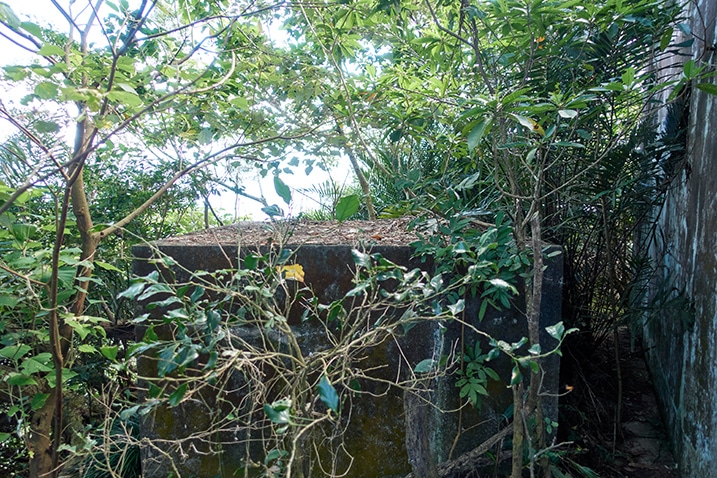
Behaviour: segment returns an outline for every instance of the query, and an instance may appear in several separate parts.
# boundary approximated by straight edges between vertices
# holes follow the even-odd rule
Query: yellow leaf
[[[300,282],[304,282],[304,278],[305,274],[303,268],[301,264],[294,264],[290,265],[278,266],[275,268],[282,278],[287,279],[296,280]]]

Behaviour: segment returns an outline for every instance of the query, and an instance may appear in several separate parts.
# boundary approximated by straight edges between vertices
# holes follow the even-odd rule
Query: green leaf
[[[289,414],[289,409],[285,408],[276,407],[276,405],[273,406],[266,403],[263,408],[266,415],[267,415],[271,422],[278,424],[288,424],[290,419]]]
[[[10,372],[6,377],[5,381],[12,386],[20,386],[37,385],[37,382],[32,378],[24,374],[15,372]]]
[[[43,407],[47,400],[50,395],[51,394],[35,394],[32,399],[31,402],[31,409],[34,411],[38,410]]]
[[[449,311],[450,309],[451,314],[455,316],[461,313],[465,308],[465,303],[464,299],[460,299],[454,304],[449,304],[448,307]]]
[[[335,389],[329,382],[326,376],[322,376],[317,386],[318,391],[320,399],[327,407],[335,412],[338,412],[339,397]]]
[[[50,353],[44,352],[32,357],[30,357],[24,360],[21,365],[22,372],[28,375],[40,372],[50,372],[54,370],[52,363],[52,357]]]
[[[52,55],[61,56],[65,56],[65,51],[58,46],[50,44],[44,44],[38,52],[39,55],[46,56],[54,56]]]
[[[21,23],[19,19],[11,8],[4,2],[0,2],[0,20],[2,20],[6,23],[12,28],[16,29],[20,27]]]
[[[289,187],[284,183],[278,175],[274,175],[274,187],[276,192],[284,201],[288,205],[291,201],[291,191]]]
[[[48,100],[57,98],[59,90],[56,84],[50,82],[44,81],[46,82],[41,82],[36,85],[34,91],[35,95],[36,95],[42,99]]]
[[[0,351],[0,356],[15,361],[20,359],[32,349],[30,346],[23,344],[21,345],[16,345],[3,347]]]
[[[696,88],[702,91],[712,95],[717,95],[717,85],[710,83],[698,83],[697,85],[696,83]]]
[[[335,213],[336,218],[339,222],[343,221],[347,219],[358,211],[360,207],[360,203],[358,195],[354,194],[342,197],[336,204]]]
[[[367,268],[371,268],[371,259],[370,255],[361,252],[353,248],[351,252],[353,257],[354,263],[358,266]]]
[[[509,387],[510,386],[511,387],[516,385],[522,381],[522,374],[518,365],[516,364],[513,368],[511,374],[511,379]]]
[[[492,124],[491,118],[486,118],[476,123],[473,127],[467,136],[467,143],[469,151],[473,151],[479,144],[486,132]]]
[[[81,340],[85,340],[88,335],[93,332],[93,327],[82,323],[75,319],[67,318],[64,321],[66,325],[70,326],[74,332],[78,334]]]
[[[585,149],[585,145],[581,144],[581,143],[565,141],[558,141],[552,144],[556,146],[567,147],[573,147],[578,148]]]
[[[119,350],[119,346],[115,345],[110,346],[100,347],[100,353],[106,357],[108,359],[113,361],[114,362],[117,358],[117,351]]]
[[[110,100],[125,104],[131,107],[137,107],[142,105],[143,103],[140,97],[133,93],[119,90],[115,90],[108,93],[107,96]]]
[[[111,264],[101,261],[95,260],[94,263],[97,266],[102,269],[115,272],[124,273],[122,272],[125,272]]]
[[[34,124],[36,130],[41,133],[54,133],[60,130],[60,128],[58,124],[54,122],[50,121],[38,120]]]
[[[436,361],[432,359],[424,359],[417,364],[414,368],[414,373],[426,373],[430,372],[434,369],[436,365]]]
[[[282,209],[277,205],[270,205],[272,206],[263,207],[262,206],[261,211],[271,217],[282,216],[284,214]]]
[[[237,97],[230,100],[229,101],[230,104],[234,106],[243,111],[247,111],[249,110],[249,106],[248,102],[245,98],[241,97]]]
[[[135,299],[139,294],[143,292],[146,284],[143,282],[136,282],[124,291],[118,294],[118,298],[126,297],[131,300]]]
[[[478,317],[480,322],[481,321],[482,322],[485,316],[489,302],[487,300],[483,300],[480,307]]]
[[[37,24],[29,22],[22,22],[20,26],[23,29],[27,32],[34,36],[38,38],[42,38],[42,30]]]
[[[565,328],[562,321],[546,328],[546,331],[549,335],[557,340],[561,340],[565,332]]]
[[[0,444],[3,443],[9,439],[12,435],[11,433],[2,432],[1,434],[0,432]]]
[[[188,384],[184,383],[175,390],[169,397],[169,404],[173,407],[178,405],[181,401],[185,395],[187,391],[187,385]]]
[[[628,86],[633,84],[635,80],[635,75],[636,71],[634,67],[629,67],[626,71],[622,76],[621,79],[623,84]]]
[[[562,109],[558,111],[558,114],[562,117],[567,119],[571,119],[577,117],[578,113],[576,110],[568,109]]]
[[[213,134],[210,128],[203,128],[200,132],[198,136],[198,143],[201,145],[206,145],[211,143],[213,139]]]
[[[78,347],[78,351],[85,353],[93,353],[97,352],[97,350],[93,345],[89,344],[83,344]]]

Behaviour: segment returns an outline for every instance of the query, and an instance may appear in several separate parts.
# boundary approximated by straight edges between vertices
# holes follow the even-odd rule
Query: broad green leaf
[[[6,377],[5,381],[6,381],[8,385],[15,386],[21,386],[36,385],[37,383],[33,378],[27,375],[20,373],[14,372],[10,372]]]
[[[3,2],[0,2],[0,19],[6,23],[12,28],[16,29],[20,27],[21,23],[19,19],[9,5]]]
[[[15,307],[19,302],[19,300],[17,297],[9,295],[0,295],[0,306],[5,306],[11,308]]]
[[[23,344],[21,345],[16,345],[3,347],[0,351],[0,356],[12,360],[18,360],[28,353],[32,348],[28,345]]]
[[[81,340],[85,340],[88,335],[93,332],[93,327],[82,323],[75,319],[67,318],[64,321],[66,325],[71,327],[75,333],[77,333]]]
[[[41,133],[54,133],[60,130],[60,126],[56,123],[51,121],[38,120],[33,124],[36,130]]]
[[[97,266],[102,269],[110,271],[123,273],[124,272],[120,269],[111,264],[101,261],[95,260],[94,263]]]
[[[578,113],[576,110],[568,109],[562,109],[558,111],[558,114],[562,117],[567,119],[571,119],[577,117]]]
[[[185,395],[187,391],[187,386],[186,382],[177,388],[169,397],[169,404],[173,407],[178,405],[181,401]]]
[[[54,56],[52,55],[61,56],[65,56],[65,51],[58,46],[50,44],[44,44],[38,52],[39,55],[46,56]]]
[[[465,308],[465,302],[463,299],[459,299],[455,304],[449,304],[448,307],[449,311],[450,309],[451,314],[455,316],[461,313]]]
[[[696,83],[696,88],[702,91],[712,95],[717,95],[717,86],[716,84],[708,83],[698,83],[697,85]]]
[[[513,368],[511,374],[510,387],[514,386],[521,382],[522,380],[522,374],[520,370],[520,367],[516,364]]]
[[[126,92],[132,93],[134,95],[138,95],[137,91],[130,85],[126,83],[116,83],[116,86],[122,90]]]
[[[568,147],[572,147],[584,149],[585,145],[581,144],[581,143],[565,141],[558,141],[552,144],[556,145],[554,146]]]
[[[97,350],[93,345],[89,344],[83,344],[78,347],[78,351],[85,353],[93,353],[97,352]]]
[[[125,104],[131,107],[137,107],[142,105],[143,103],[140,97],[136,94],[125,91],[118,90],[114,90],[106,94],[109,100]]]
[[[249,106],[248,102],[245,98],[241,97],[236,97],[229,100],[229,103],[241,110],[243,111],[247,111],[249,110]]]
[[[367,268],[371,268],[371,258],[369,254],[365,254],[355,249],[351,250],[354,262],[358,266]]]
[[[272,206],[263,207],[262,206],[261,211],[268,215],[270,217],[283,216],[284,214],[283,210],[277,205],[270,205]]]
[[[198,136],[198,143],[201,145],[206,145],[211,143],[213,139],[213,134],[210,128],[203,128],[200,132]]]
[[[414,373],[427,373],[433,370],[436,365],[436,361],[432,359],[424,359],[417,364],[414,368]]]
[[[287,205],[290,204],[292,196],[290,188],[284,183],[278,175],[274,175],[274,187],[276,192],[283,200]]]
[[[31,401],[31,409],[34,411],[38,410],[43,407],[50,395],[51,394],[41,394],[39,393],[34,395]]]
[[[31,22],[22,22],[20,26],[23,29],[27,32],[34,36],[38,38],[42,38],[42,31],[40,27],[36,24]]]
[[[50,372],[54,370],[52,363],[52,357],[50,353],[45,352],[26,359],[21,363],[20,367],[25,374],[29,375],[41,372]]]
[[[488,281],[495,286],[501,288],[510,289],[513,293],[517,293],[517,289],[512,285],[506,281],[502,279],[498,278],[495,278]]]
[[[492,122],[491,118],[486,118],[476,123],[473,127],[467,136],[467,143],[469,151],[473,151],[480,143],[483,137],[489,128],[491,126]]]
[[[119,293],[117,296],[119,298],[125,297],[131,300],[135,299],[138,295],[144,291],[146,284],[143,282],[136,282],[124,291]]]
[[[48,81],[44,81],[39,83],[35,86],[35,94],[44,100],[51,100],[57,98],[59,91],[56,84],[52,83]]]
[[[634,67],[629,67],[624,74],[623,74],[621,78],[624,85],[629,86],[633,84],[635,80],[635,75],[636,71]]]
[[[523,126],[527,128],[531,131],[536,133],[542,136],[545,136],[545,132],[543,128],[534,120],[530,118],[521,115],[513,114],[511,116],[516,120]]]
[[[267,416],[271,422],[278,424],[288,424],[290,420],[289,409],[282,407],[277,407],[276,403],[271,405],[265,404],[263,408]]]
[[[327,407],[335,412],[338,412],[339,398],[337,393],[335,389],[328,380],[326,376],[322,376],[317,386],[319,397],[321,400]]]
[[[342,197],[337,203],[335,213],[336,219],[341,222],[347,219],[358,211],[360,207],[360,202],[357,194],[353,194],[346,196]]]
[[[546,331],[549,335],[557,340],[561,340],[565,332],[565,328],[562,321],[546,328]]]

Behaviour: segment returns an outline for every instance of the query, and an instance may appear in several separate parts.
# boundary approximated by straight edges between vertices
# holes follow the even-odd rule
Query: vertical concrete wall
[[[378,380],[362,382],[361,389],[367,392],[346,401],[341,448],[345,453],[329,456],[328,449],[320,449],[312,461],[326,460],[322,469],[330,469],[329,464],[346,471],[346,478],[384,478],[404,476],[422,459],[428,458],[440,463],[472,449],[506,425],[505,411],[512,405],[512,395],[507,386],[510,380],[512,365],[504,356],[489,363],[502,380],[488,382],[489,396],[484,399],[481,410],[461,406],[454,375],[440,376],[425,383],[426,394],[404,396],[403,389],[387,386],[388,381],[407,380],[416,364],[424,359],[434,357],[463,344],[471,347],[480,339],[485,353],[489,348],[487,341],[457,322],[443,323],[429,321],[418,325],[389,341],[364,352],[354,366],[365,368],[365,376]],[[242,409],[247,393],[247,385],[237,373],[225,389],[233,391],[219,399],[212,396],[170,409],[160,409],[144,417],[141,427],[142,438],[155,444],[142,448],[143,474],[146,478],[165,478],[173,465],[180,476],[232,476],[245,465],[249,441],[259,440],[253,433],[268,421],[261,411],[251,423],[237,422],[219,433],[206,437],[201,431],[210,428],[217,416],[227,416],[235,409]],[[297,248],[293,260],[304,267],[306,285],[310,286],[322,304],[338,299],[353,287],[350,270],[354,265],[349,245],[322,246],[304,245]],[[184,267],[174,271],[179,282],[188,279],[187,271],[211,271],[235,267],[236,243],[167,245],[159,241],[156,246]],[[481,302],[480,297],[467,296],[464,320],[474,327],[498,339],[513,343],[528,335],[523,303],[517,300],[517,308],[499,311],[489,307],[483,322],[478,319]],[[541,317],[541,341],[546,351],[557,344],[544,328],[561,321],[562,253],[546,258]],[[559,355],[553,354],[541,363],[546,374],[543,385],[545,416],[557,422]],[[320,350],[326,340],[324,327],[314,327],[288,314],[301,348]],[[432,269],[432,265],[411,259],[413,251],[408,245],[372,248],[395,263]],[[156,269],[153,249],[145,246],[134,246],[134,272],[143,277]],[[151,377],[156,371],[151,357],[145,356],[137,363],[140,374]],[[234,326],[231,336],[247,338],[253,331]],[[264,449],[258,448],[251,460],[260,463],[264,460]],[[316,465],[315,476],[325,476]],[[413,408],[408,403],[430,404]],[[414,468],[414,476],[422,475]]]
[[[659,212],[655,237],[651,252],[660,273],[654,280],[653,299],[666,291],[664,285],[669,284],[675,297],[684,297],[684,302],[674,302],[678,307],[668,307],[648,319],[644,325],[645,342],[648,348],[647,358],[679,463],[682,477],[698,477],[717,476],[717,97],[693,88],[690,103],[687,152],[687,164],[670,189],[663,209]],[[715,69],[715,24],[717,4],[714,0],[699,0],[686,6],[694,41],[691,54],[698,66],[705,65],[708,71]],[[705,81],[716,82],[714,78]]]

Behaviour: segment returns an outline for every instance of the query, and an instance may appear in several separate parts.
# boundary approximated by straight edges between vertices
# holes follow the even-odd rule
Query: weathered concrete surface
[[[669,284],[675,287],[673,293],[681,294],[686,300],[678,310],[667,308],[646,322],[644,331],[648,362],[675,449],[682,476],[699,478],[717,475],[717,189],[717,98],[693,87],[690,108],[687,166],[669,192],[666,203],[659,216],[657,231],[651,253],[659,268],[660,276],[656,278],[653,294],[671,293],[657,284]],[[695,39],[691,55],[698,66],[715,64],[715,20],[717,16],[717,1],[699,0],[687,4]]]
[[[512,365],[505,359],[490,363],[504,380],[489,383],[490,397],[486,398],[480,415],[469,407],[461,407],[454,377],[445,377],[426,384],[429,391],[423,395],[433,404],[405,413],[404,408],[405,398],[402,390],[384,386],[373,392],[379,396],[362,395],[352,401],[351,424],[342,438],[353,461],[348,477],[381,478],[406,475],[417,458],[406,450],[406,442],[417,443],[430,450],[437,462],[446,461],[452,448],[454,457],[482,442],[506,424],[504,413],[513,401],[507,385]],[[181,450],[168,445],[158,448],[146,447],[143,451],[144,475],[148,478],[165,476],[168,470],[167,455],[180,465],[181,476],[193,474],[197,476],[232,476],[247,454],[242,430],[215,437],[221,445],[206,442],[195,446],[200,453],[191,453],[191,444],[185,443]],[[455,323],[443,329],[446,324],[424,323],[413,328],[397,342],[376,349],[362,366],[390,365],[381,372],[388,381],[403,378],[421,360],[431,357],[438,350],[448,350],[458,339],[472,345],[479,337]],[[322,304],[341,298],[351,287],[353,263],[350,246],[303,245],[297,251],[293,260],[303,265],[306,284],[312,287]],[[204,408],[193,405],[160,411],[145,420],[142,432],[145,437],[161,441],[184,438],[208,425],[215,416],[230,413],[210,400],[205,400]],[[188,270],[214,270],[236,267],[237,250],[230,245],[176,245],[159,245],[160,249]],[[521,312],[489,310],[483,322],[477,321],[480,300],[467,300],[466,320],[500,340],[516,342],[528,334],[525,320]],[[556,344],[545,332],[544,328],[560,320],[562,270],[562,255],[549,258],[545,276],[541,315],[544,351]],[[559,356],[553,355],[542,364],[547,373],[544,388],[546,392],[546,415],[557,421],[557,403]],[[431,267],[411,259],[411,247],[381,246],[372,248],[393,262],[410,266]],[[147,260],[152,255],[148,247],[135,247],[135,273],[145,276],[156,267]],[[240,402],[244,386],[238,378],[228,388],[237,391],[236,403]],[[312,330],[308,327],[303,331],[302,348],[315,340]],[[424,437],[405,437],[405,429],[428,434]],[[288,320],[301,329],[298,312]],[[348,463],[338,458],[337,470],[344,470]],[[417,421],[406,428],[404,418],[410,417]],[[186,273],[178,272],[176,280],[187,280]],[[252,456],[253,461],[262,462],[263,456]],[[484,342],[483,351],[490,348]],[[237,328],[236,334],[245,333]]]

